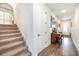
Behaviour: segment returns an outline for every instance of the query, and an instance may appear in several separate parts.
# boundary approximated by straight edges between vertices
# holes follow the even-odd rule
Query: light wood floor
[[[78,56],[79,55],[77,50],[71,38],[66,36],[64,38],[56,44],[52,44],[48,47],[41,51],[38,55],[41,56]]]

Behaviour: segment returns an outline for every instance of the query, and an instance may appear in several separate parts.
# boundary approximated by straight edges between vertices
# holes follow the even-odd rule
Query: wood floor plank
[[[69,37],[64,37],[62,41],[63,42],[59,42],[56,44],[52,44],[43,50],[37,55],[39,56],[78,56],[79,55],[75,45],[74,46],[73,40]]]

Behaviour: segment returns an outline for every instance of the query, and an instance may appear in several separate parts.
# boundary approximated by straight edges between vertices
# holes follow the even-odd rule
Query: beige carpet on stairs
[[[31,56],[31,52],[28,51],[28,47],[25,42],[22,35],[19,30],[19,29],[16,24],[9,25],[5,24],[0,24],[0,56]]]

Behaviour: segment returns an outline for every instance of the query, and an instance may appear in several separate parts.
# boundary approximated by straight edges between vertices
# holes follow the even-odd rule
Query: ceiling
[[[16,7],[17,3],[7,3],[12,6],[15,11]]]
[[[63,19],[67,18],[65,19],[69,18],[72,18],[75,12],[75,10],[78,4],[76,3],[46,3],[46,4],[52,11],[55,15]]]

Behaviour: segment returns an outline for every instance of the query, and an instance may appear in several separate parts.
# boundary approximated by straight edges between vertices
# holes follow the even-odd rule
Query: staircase
[[[31,54],[28,50],[28,48],[24,40],[23,39],[23,38],[16,24],[12,25],[7,25],[3,24],[5,25],[0,25],[0,56],[31,56]]]

